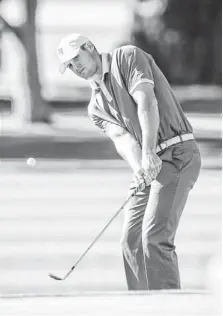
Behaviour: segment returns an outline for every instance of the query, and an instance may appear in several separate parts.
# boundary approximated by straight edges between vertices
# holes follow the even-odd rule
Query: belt
[[[174,137],[163,142],[156,147],[156,153],[158,153],[175,144],[186,141],[194,139],[194,137],[192,133],[187,133],[189,134],[184,134]]]

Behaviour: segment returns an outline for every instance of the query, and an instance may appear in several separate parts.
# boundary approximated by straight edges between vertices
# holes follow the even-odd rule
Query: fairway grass
[[[7,296],[0,298],[1,315],[8,316],[27,316],[42,315],[49,316],[64,315],[69,316],[73,315],[84,316],[125,316],[164,315],[221,315],[220,310],[220,302],[216,296],[209,292],[205,291],[171,291],[117,292],[78,292],[64,296],[35,296],[35,294],[25,295]]]

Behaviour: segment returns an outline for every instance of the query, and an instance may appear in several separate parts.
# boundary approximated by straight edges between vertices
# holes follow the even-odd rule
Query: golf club
[[[126,200],[122,206],[112,217],[106,225],[98,235],[88,247],[80,257],[75,264],[63,278],[62,276],[62,278],[50,273],[49,276],[50,277],[55,280],[63,281],[64,280],[69,276],[78,264],[92,247],[101,236],[107,228],[119,214],[123,209],[132,197],[138,193],[138,192],[143,190],[145,187],[145,183],[140,183],[138,186]]]

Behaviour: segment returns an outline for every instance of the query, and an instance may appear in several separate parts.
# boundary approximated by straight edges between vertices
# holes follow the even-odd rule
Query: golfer
[[[62,39],[57,50],[57,54],[60,61],[60,72],[63,73],[68,69],[80,77],[89,81],[92,91],[92,96],[88,108],[88,113],[91,120],[113,141],[117,151],[127,162],[133,171],[134,176],[130,188],[130,193],[135,189],[137,185],[145,183],[142,191],[132,198],[125,211],[123,231],[121,240],[128,290],[137,290],[181,289],[177,256],[174,241],[180,218],[190,191],[193,187],[199,175],[201,164],[199,149],[193,135],[192,127],[185,116],[167,80],[155,62],[152,56],[137,47],[129,45],[118,48],[109,53],[99,53],[93,43],[87,38],[79,34],[71,34]]]

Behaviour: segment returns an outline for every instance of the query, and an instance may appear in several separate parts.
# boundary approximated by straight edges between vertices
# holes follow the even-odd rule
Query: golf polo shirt
[[[95,125],[102,129],[105,132],[109,123],[116,124],[126,129],[132,135],[133,135],[140,145],[142,145],[142,136],[141,129],[137,113],[137,105],[131,95],[135,88],[141,83],[147,83],[154,86],[154,90],[157,100],[160,119],[160,124],[158,134],[157,145],[175,136],[188,133],[192,133],[192,128],[174,95],[168,82],[163,74],[156,64],[152,56],[146,53],[142,50],[132,45],[128,45],[119,48],[108,54],[102,54],[102,64],[103,76],[100,85],[93,81],[90,82],[92,90],[92,96],[88,108],[88,115]]]

